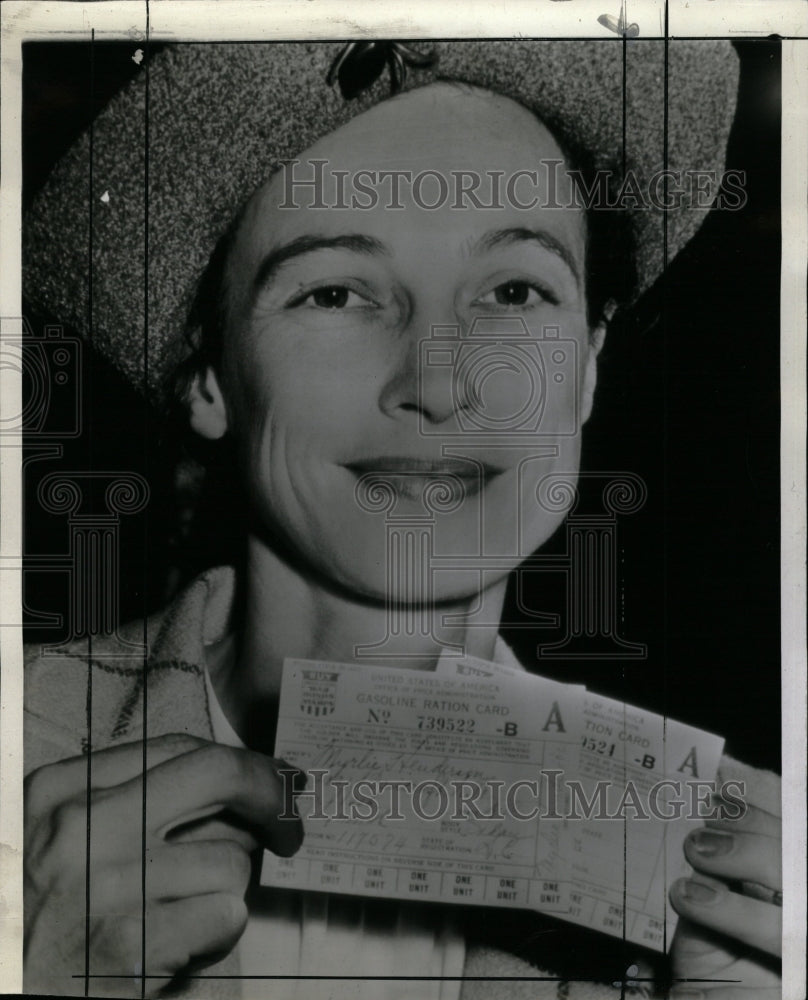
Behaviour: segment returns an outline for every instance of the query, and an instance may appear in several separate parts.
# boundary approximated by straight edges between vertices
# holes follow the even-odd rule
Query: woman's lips
[[[344,464],[356,477],[387,483],[401,499],[417,501],[423,498],[425,489],[439,483],[452,498],[459,501],[466,497],[476,495],[493,479],[505,470],[487,464],[453,459],[426,459],[403,456],[378,456]]]

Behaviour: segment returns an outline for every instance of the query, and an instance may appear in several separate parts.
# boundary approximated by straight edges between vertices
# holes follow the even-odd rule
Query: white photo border
[[[789,886],[783,901],[784,935],[783,990],[784,1000],[804,1000],[806,993],[805,937],[806,933],[806,562],[806,314],[805,277],[808,265],[808,6],[801,0],[773,0],[756,4],[722,0],[701,4],[680,0],[629,0],[614,8],[645,37],[782,37],[781,507],[783,863]],[[305,4],[272,0],[110,0],[92,3],[7,0],[0,5],[0,92],[2,96],[2,188],[0,192],[0,311],[3,337],[18,337],[21,312],[20,246],[22,171],[21,158],[22,42],[37,40],[113,40],[244,40],[466,37],[609,37],[609,30],[598,22],[605,0],[510,2],[506,12],[484,0],[378,2],[355,0],[348,16],[343,0],[318,0]],[[4,437],[0,455],[0,728],[0,993],[16,993],[22,990],[22,773],[21,502],[22,438]],[[0,420],[21,411],[21,372],[4,368],[0,372]]]

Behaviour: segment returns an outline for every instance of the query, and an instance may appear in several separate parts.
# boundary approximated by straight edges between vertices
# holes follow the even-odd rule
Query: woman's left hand
[[[781,952],[782,906],[781,817],[749,804],[744,816],[737,819],[719,818],[707,821],[705,827],[689,834],[685,842],[685,854],[695,873],[689,878],[677,880],[670,889],[671,902],[680,917],[672,948],[673,976],[678,981],[670,998],[708,998],[712,1000],[773,1000],[781,998],[780,956]]]

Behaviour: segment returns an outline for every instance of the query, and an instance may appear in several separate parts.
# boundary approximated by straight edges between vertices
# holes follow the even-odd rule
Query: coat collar
[[[208,693],[205,683],[206,660],[205,647],[223,637],[229,628],[236,587],[236,574],[232,566],[220,566],[207,571],[195,579],[162,614],[145,622],[145,638],[149,648],[145,671],[139,672],[115,719],[110,738],[111,743],[125,742],[144,735],[151,737],[181,732],[207,739],[214,739]],[[495,661],[514,667],[522,666],[502,638],[498,636],[495,651]]]
[[[221,637],[227,629],[235,591],[235,573],[232,567],[216,567],[196,578],[162,614],[145,622],[145,637],[149,651],[144,670],[139,673],[114,721],[110,743],[126,742],[142,735],[154,737],[171,733],[184,733],[212,740],[213,734],[205,682],[205,645]]]

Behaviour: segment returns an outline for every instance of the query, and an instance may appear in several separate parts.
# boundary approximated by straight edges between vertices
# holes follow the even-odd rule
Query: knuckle
[[[224,841],[222,850],[224,863],[229,874],[231,882],[243,890],[246,886],[249,880],[251,872],[251,864],[249,856],[242,847],[233,841]]]
[[[29,811],[34,814],[39,812],[47,805],[53,794],[53,765],[48,765],[32,772],[25,777],[23,785],[24,800]]]
[[[154,974],[166,973],[172,975],[184,968],[190,963],[192,957],[187,935],[182,921],[178,921],[170,905],[152,904],[146,908],[145,931],[145,948],[147,972]]]
[[[53,840],[53,832],[52,816],[47,816],[45,820],[34,823],[29,821],[25,823],[24,858],[24,868],[26,875],[30,875],[33,884],[38,884],[44,875],[48,860],[50,847]]]
[[[210,765],[225,786],[239,786],[243,780],[244,768],[244,754],[236,748],[219,745],[213,745],[199,750],[206,764]]]
[[[187,946],[174,942],[159,940],[155,938],[147,949],[147,973],[158,976],[164,975],[173,976],[190,964],[192,957],[191,953]]]
[[[75,799],[70,799],[56,806],[50,814],[48,843],[51,850],[62,859],[73,861],[83,859],[86,844],[87,814],[84,803]]]
[[[58,825],[63,829],[72,831],[77,827],[86,828],[86,807],[84,803],[74,797],[59,804],[53,811],[53,815]]]
[[[240,935],[246,926],[248,917],[247,905],[243,897],[233,893],[221,893],[219,901],[219,915],[222,922],[222,927],[234,936]]]
[[[97,921],[94,926],[91,942],[95,956],[100,960],[105,960],[118,968],[114,969],[133,967],[134,960],[140,957],[142,946],[142,928],[140,920],[133,915],[124,914],[116,917]]]

